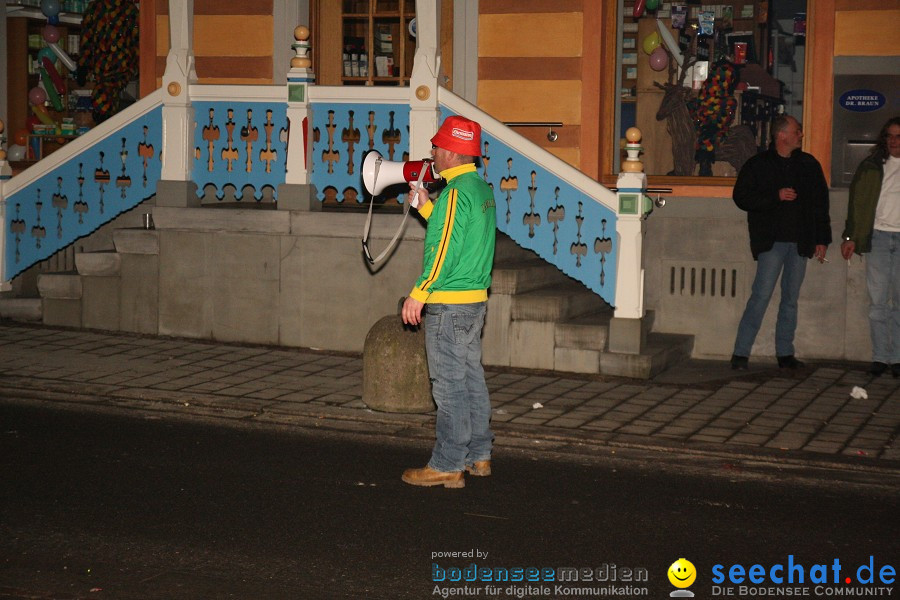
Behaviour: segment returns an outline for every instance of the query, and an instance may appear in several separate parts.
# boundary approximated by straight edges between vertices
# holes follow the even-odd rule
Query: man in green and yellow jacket
[[[408,200],[428,222],[424,245],[423,270],[402,307],[402,317],[405,324],[419,325],[424,312],[427,357],[433,396],[437,407],[436,440],[430,461],[424,468],[408,469],[403,473],[402,480],[412,485],[427,486],[464,487],[464,472],[477,476],[490,476],[493,435],[489,427],[491,408],[481,360],[482,346],[481,340],[495,247],[496,211],[492,190],[476,171],[475,160],[480,154],[480,124],[462,117],[452,116],[446,119],[432,140],[434,166],[448,184],[433,204],[424,190],[411,191]]]

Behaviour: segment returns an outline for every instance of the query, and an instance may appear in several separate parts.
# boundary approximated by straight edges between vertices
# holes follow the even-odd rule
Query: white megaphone
[[[373,196],[378,196],[389,186],[407,182],[415,182],[430,183],[438,181],[440,177],[434,172],[433,163],[430,159],[414,161],[397,162],[385,160],[378,151],[372,150],[365,155],[362,167],[362,179],[366,190]]]

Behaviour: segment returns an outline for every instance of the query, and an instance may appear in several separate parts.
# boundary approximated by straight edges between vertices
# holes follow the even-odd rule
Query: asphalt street
[[[632,597],[661,598],[674,589],[665,575],[674,560],[684,556],[696,566],[697,580],[691,589],[701,598],[713,595],[713,567],[801,564],[809,574],[813,565],[842,564],[840,587],[856,587],[858,566],[897,564],[897,487],[829,482],[820,474],[815,480],[744,476],[736,465],[720,463],[718,473],[692,468],[690,455],[665,460],[659,452],[635,459],[608,453],[557,453],[506,444],[497,449],[492,478],[468,478],[465,489],[415,488],[400,482],[401,470],[427,461],[428,440],[381,435],[376,427],[359,433],[222,420],[163,419],[150,413],[123,414],[29,402],[0,402],[0,598],[170,598],[334,598],[421,599],[448,596],[492,598],[600,598],[606,595],[561,592],[552,584],[499,584],[496,594],[484,581],[466,585],[433,579],[452,568],[584,568],[607,582],[579,582],[577,590],[595,590],[595,586],[634,586]],[[627,571],[646,574],[646,581],[624,581]]]

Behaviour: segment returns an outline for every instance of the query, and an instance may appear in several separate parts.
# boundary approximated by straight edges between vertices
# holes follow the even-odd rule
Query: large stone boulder
[[[363,402],[373,410],[401,413],[422,413],[434,410],[425,349],[425,338],[424,325],[414,329],[405,327],[399,315],[389,315],[379,320],[369,331],[364,344],[363,361]]]

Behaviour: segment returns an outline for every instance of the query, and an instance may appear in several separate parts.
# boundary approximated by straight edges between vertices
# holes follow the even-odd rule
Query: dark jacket
[[[874,227],[876,208],[880,197],[884,168],[882,162],[870,156],[863,160],[856,171],[850,187],[848,211],[843,234],[844,239],[848,239],[854,242],[856,254],[870,253],[872,235]]]
[[[798,254],[812,259],[817,245],[828,245],[832,242],[829,212],[829,191],[821,166],[813,156],[799,150],[794,150],[786,165],[772,146],[771,148],[749,159],[740,170],[733,192],[733,198],[737,206],[748,213],[748,224],[751,249],[754,259],[774,246],[779,214],[779,189],[789,184],[797,191],[798,196],[796,200],[800,207]],[[789,175],[784,175],[785,165]]]

